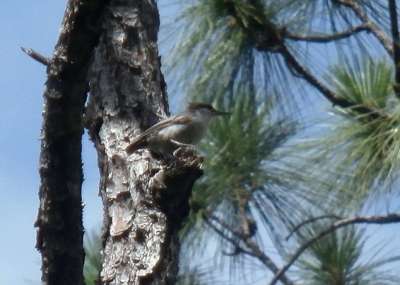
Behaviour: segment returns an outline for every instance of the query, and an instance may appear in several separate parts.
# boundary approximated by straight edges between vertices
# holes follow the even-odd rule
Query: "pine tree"
[[[42,255],[42,280],[45,285],[84,284],[83,275],[84,260],[81,188],[83,179],[81,153],[81,142],[84,125],[88,130],[97,151],[101,177],[100,194],[103,200],[104,212],[102,243],[104,247],[100,278],[101,284],[171,284],[176,280],[179,249],[178,232],[189,210],[188,199],[193,183],[202,173],[199,167],[200,160],[194,155],[183,155],[172,162],[162,157],[153,156],[147,149],[128,156],[124,149],[137,134],[169,114],[165,83],[161,71],[157,43],[159,19],[156,1],[68,1],[62,25],[61,33],[52,58],[48,59],[31,50],[24,49],[30,56],[48,66],[48,79],[46,84],[40,169],[41,178],[39,215],[36,224],[38,228],[37,246]]]
[[[184,93],[188,100],[208,101],[233,111],[232,117],[215,124],[201,149],[207,158],[204,175],[196,186],[191,201],[191,216],[182,235],[187,250],[204,249],[198,245],[210,243],[210,233],[215,233],[222,243],[218,252],[243,266],[247,257],[256,260],[285,284],[295,284],[289,271],[278,266],[296,255],[295,247],[303,244],[285,240],[286,236],[311,213],[322,218],[321,233],[338,224],[345,218],[358,214],[359,209],[371,206],[371,198],[390,191],[398,174],[399,141],[397,137],[399,120],[397,103],[398,97],[399,36],[396,1],[340,0],[303,1],[289,0],[280,1],[258,0],[198,0],[178,3],[175,7],[180,13],[166,29],[170,42],[172,37],[178,44],[171,46],[169,65],[167,71],[174,93]],[[369,217],[357,222],[398,221],[399,215],[385,216]],[[264,243],[274,247],[279,256],[268,256]]]

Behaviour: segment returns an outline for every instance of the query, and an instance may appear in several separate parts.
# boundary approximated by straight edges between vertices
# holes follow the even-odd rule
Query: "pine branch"
[[[289,240],[293,234],[297,232],[299,229],[308,224],[313,223],[319,220],[324,219],[336,219],[336,220],[340,219],[340,217],[335,215],[321,215],[323,216],[314,217],[306,220],[302,222],[293,228],[293,229],[286,238],[286,240]]]
[[[356,2],[358,1],[350,0],[335,0],[333,1],[343,6],[350,8],[354,13],[361,21],[363,23],[367,25],[368,29],[378,40],[382,45],[389,55],[392,56],[394,52],[393,53],[392,41],[384,31],[380,27],[370,20],[370,19],[359,3]]]
[[[378,111],[365,106],[361,106],[346,99],[338,97],[335,93],[321,82],[309,71],[300,63],[297,60],[291,53],[283,43],[279,51],[286,61],[288,65],[294,69],[300,76],[310,84],[315,87],[318,91],[335,106],[335,105],[345,109],[350,109],[360,114],[364,114],[371,118],[375,119],[383,116],[385,116]]]
[[[370,21],[359,5],[349,0],[331,0],[354,9],[358,17],[362,20],[362,24],[347,31],[333,35],[323,36],[305,36],[295,35],[287,32],[284,28],[280,28],[272,22],[266,18],[263,18],[262,22],[257,21],[253,21],[247,25],[240,25],[240,28],[245,32],[253,47],[262,52],[280,53],[283,57],[288,65],[298,74],[311,85],[321,92],[323,96],[331,102],[334,106],[338,106],[345,109],[349,109],[358,115],[365,115],[370,119],[377,119],[385,115],[376,110],[366,106],[362,106],[345,98],[339,96],[333,91],[326,86],[308,70],[293,56],[288,48],[285,44],[285,39],[300,40],[306,40],[320,42],[325,42],[342,39],[348,37],[357,32],[365,30],[378,34],[386,48],[388,42],[391,49],[391,42],[375,24]],[[233,18],[238,18],[238,15],[233,10],[228,12]],[[237,19],[237,23],[241,23],[241,19]]]
[[[400,223],[400,214],[389,214],[385,216],[358,216],[350,218],[340,220],[334,223],[326,229],[322,231],[318,234],[313,237],[300,246],[297,251],[293,254],[289,261],[282,267],[269,284],[269,285],[273,285],[277,283],[282,275],[286,273],[288,269],[292,266],[305,250],[310,247],[313,243],[329,234],[338,229],[348,225],[359,224],[380,224],[378,225],[393,223]]]
[[[369,31],[370,28],[368,24],[362,24],[357,26],[356,26],[342,32],[332,34],[318,35],[300,35],[292,33],[288,31],[285,31],[284,36],[288,39],[296,41],[303,41],[317,43],[328,43],[334,41],[341,40],[352,36],[358,33],[365,31]]]
[[[272,22],[267,21],[260,27],[253,27],[243,28],[245,31],[254,42],[254,48],[260,51],[267,52],[275,52],[281,54],[289,67],[291,67],[294,71],[311,85],[315,87],[321,94],[335,106],[338,106],[345,109],[350,109],[354,112],[362,115],[366,115],[368,118],[375,119],[386,116],[375,109],[366,106],[360,105],[345,98],[339,96],[325,85],[299,62],[286,45],[284,41],[287,33],[284,29],[280,29]],[[368,28],[372,23],[365,23],[363,28]],[[256,32],[252,31],[253,28]]]
[[[227,241],[235,247],[236,251],[250,255],[252,255],[252,253],[246,250],[242,247],[238,241],[231,237],[227,234],[212,223],[209,218],[205,217],[203,217],[204,222],[222,238]],[[226,255],[237,255],[235,254],[231,254],[227,253]]]

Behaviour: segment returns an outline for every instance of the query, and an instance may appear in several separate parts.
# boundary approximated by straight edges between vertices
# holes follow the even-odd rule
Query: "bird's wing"
[[[188,116],[183,115],[179,115],[177,116],[173,116],[163,120],[155,124],[146,130],[134,139],[129,145],[126,149],[127,153],[130,154],[137,150],[139,145],[141,145],[144,141],[147,136],[158,131],[162,130],[162,129],[171,125],[178,124],[187,124],[191,122],[191,118]]]
[[[155,124],[146,130],[141,134],[140,133],[139,137],[145,137],[152,133],[162,130],[162,129],[171,125],[178,124],[187,124],[191,122],[191,120],[189,116],[181,115],[177,115],[179,116],[173,116],[159,122]]]

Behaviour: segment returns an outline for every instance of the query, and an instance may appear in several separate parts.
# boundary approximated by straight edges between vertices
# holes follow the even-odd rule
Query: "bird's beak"
[[[229,112],[225,112],[216,110],[215,112],[214,110],[214,115],[219,116],[228,116],[232,114]]]

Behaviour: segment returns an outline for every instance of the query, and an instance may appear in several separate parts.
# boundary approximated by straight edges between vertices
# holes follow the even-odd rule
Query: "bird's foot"
[[[189,146],[191,147],[180,147],[173,152],[174,157],[175,157],[180,160],[183,161],[189,162],[190,165],[195,166],[202,168],[202,164],[204,160],[204,157],[199,155],[196,149],[191,145]]]
[[[197,152],[193,145],[186,145],[185,146],[181,146],[176,149],[173,153],[173,157],[174,156],[178,158],[194,156],[197,156]]]

